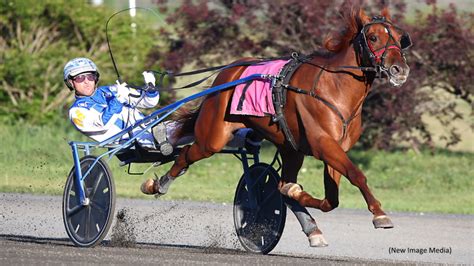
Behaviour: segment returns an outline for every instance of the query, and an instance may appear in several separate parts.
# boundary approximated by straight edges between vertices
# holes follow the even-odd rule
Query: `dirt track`
[[[27,237],[20,237],[2,236],[0,240],[0,264],[4,265],[63,264],[71,265],[78,264],[85,265],[96,264],[110,264],[114,265],[121,264],[130,265],[134,264],[143,265],[155,264],[164,265],[174,264],[183,265],[195,264],[218,265],[259,265],[263,264],[278,265],[286,265],[293,264],[302,265],[328,263],[336,262],[350,264],[356,263],[377,264],[373,261],[346,259],[307,257],[299,257],[288,255],[268,255],[264,256],[251,254],[241,251],[215,248],[152,244],[137,244],[134,248],[110,247],[110,242],[105,241],[103,245],[94,248],[84,249],[73,247],[67,239],[46,239]]]
[[[462,215],[423,215],[408,213],[391,213],[396,228],[391,230],[376,230],[372,227],[370,214],[366,211],[336,210],[331,213],[323,214],[317,211],[313,212],[329,243],[329,248],[309,248],[305,237],[293,215],[289,213],[284,233],[280,242],[271,254],[266,256],[248,254],[243,251],[234,232],[232,218],[232,206],[219,204],[173,201],[149,200],[118,200],[116,211],[125,209],[126,223],[116,223],[101,246],[90,249],[75,248],[67,238],[62,222],[60,197],[40,196],[13,194],[0,194],[0,264],[60,264],[68,263],[88,264],[92,263],[133,264],[137,263],[144,264],[160,263],[167,264],[302,264],[344,262],[350,263],[411,262],[474,263],[474,217]],[[411,248],[413,252],[393,253],[394,249],[406,249]]]

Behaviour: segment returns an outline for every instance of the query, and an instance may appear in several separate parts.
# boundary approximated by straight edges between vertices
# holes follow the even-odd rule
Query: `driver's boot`
[[[158,147],[161,153],[165,156],[169,155],[173,153],[173,147],[169,142],[167,138],[167,133],[166,126],[164,122],[162,122],[153,127],[152,132]]]

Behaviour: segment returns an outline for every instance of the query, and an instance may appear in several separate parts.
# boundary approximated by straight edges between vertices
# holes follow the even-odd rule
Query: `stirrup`
[[[161,153],[165,156],[171,155],[173,152],[173,147],[169,142],[167,138],[167,133],[166,126],[164,122],[162,122],[153,127],[152,132],[159,149]]]

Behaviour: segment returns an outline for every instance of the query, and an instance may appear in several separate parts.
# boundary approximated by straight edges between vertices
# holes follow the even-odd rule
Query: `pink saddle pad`
[[[255,80],[248,84],[241,84],[236,86],[232,98],[230,113],[240,115],[252,115],[261,117],[267,115],[273,115],[275,112],[272,100],[271,82],[264,80]],[[253,74],[266,74],[277,75],[288,60],[277,60],[258,65],[247,67],[242,74],[240,78],[244,78]]]

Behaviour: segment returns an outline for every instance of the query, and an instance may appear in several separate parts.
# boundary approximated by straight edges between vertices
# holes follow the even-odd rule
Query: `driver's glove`
[[[142,74],[144,78],[146,89],[148,91],[153,92],[157,90],[156,86],[155,88],[156,79],[154,73],[151,71],[144,71]]]
[[[127,103],[129,99],[130,91],[126,82],[120,83],[117,79],[116,84],[116,85],[111,87],[111,89],[115,94],[116,97],[119,102],[123,103]]]

